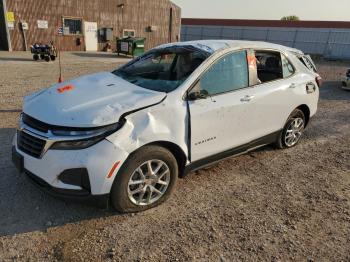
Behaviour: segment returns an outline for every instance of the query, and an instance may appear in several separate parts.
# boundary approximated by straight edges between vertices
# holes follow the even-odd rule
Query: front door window
[[[246,51],[238,51],[225,56],[215,63],[202,77],[200,81],[200,90],[205,90],[211,96],[232,91],[240,89],[249,86],[248,68]]]

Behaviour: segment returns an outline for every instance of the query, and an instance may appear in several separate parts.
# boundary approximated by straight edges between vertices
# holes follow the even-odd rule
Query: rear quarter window
[[[314,72],[317,73],[317,69],[312,59],[309,55],[302,55],[304,56],[300,56],[299,59],[305,67]]]

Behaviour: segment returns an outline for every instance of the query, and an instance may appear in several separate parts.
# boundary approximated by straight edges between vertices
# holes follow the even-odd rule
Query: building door
[[[84,22],[84,27],[85,45],[85,50],[88,51],[97,51],[98,49],[98,44],[97,27],[97,23],[95,22]]]

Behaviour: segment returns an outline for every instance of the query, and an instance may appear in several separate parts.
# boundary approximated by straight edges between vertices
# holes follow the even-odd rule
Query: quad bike
[[[33,60],[37,61],[38,59],[44,60],[48,62],[51,60],[53,61],[56,59],[57,55],[57,49],[54,45],[51,41],[49,45],[46,44],[36,43],[32,45],[31,46],[31,52],[33,55]]]

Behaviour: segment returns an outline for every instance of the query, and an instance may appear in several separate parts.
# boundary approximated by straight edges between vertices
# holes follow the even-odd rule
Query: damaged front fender
[[[188,149],[187,144],[188,131],[187,130],[187,111],[185,102],[176,100],[172,101],[171,97],[158,104],[138,111],[125,116],[124,125],[119,131],[106,138],[117,147],[130,154],[145,145],[158,142],[167,142],[175,144],[179,146],[187,158]]]

